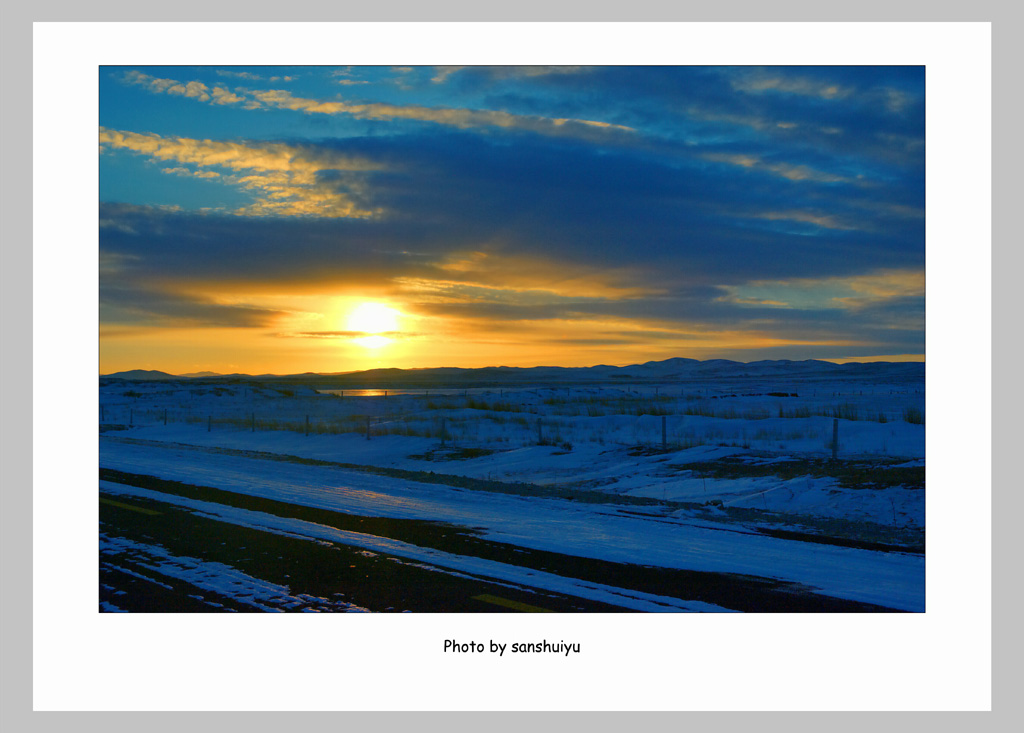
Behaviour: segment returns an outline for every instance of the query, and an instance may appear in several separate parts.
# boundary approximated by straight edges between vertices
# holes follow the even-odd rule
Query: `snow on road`
[[[804,477],[787,480],[770,477],[717,480],[686,472],[692,463],[748,454],[748,450],[734,446],[700,445],[659,455],[636,455],[624,447],[582,442],[569,453],[556,446],[535,445],[498,450],[488,455],[457,461],[429,461],[420,457],[439,447],[436,439],[391,435],[367,440],[359,434],[311,435],[287,431],[207,430],[188,425],[138,427],[129,434],[135,438],[241,450],[264,451],[320,460],[412,470],[454,473],[474,478],[582,488],[665,500],[702,502],[714,498],[732,506],[766,508],[774,512],[832,518],[854,519],[889,525],[897,513],[900,525],[924,527],[925,507],[923,491],[890,487],[884,492],[845,487],[833,479]],[[859,431],[897,428],[872,424],[851,427]],[[778,462],[792,460],[786,453],[772,460]],[[916,426],[903,425],[899,429],[910,434]],[[924,464],[912,461],[904,466]]]
[[[675,521],[659,521],[621,514],[614,506],[463,490],[335,468],[284,463],[227,455],[213,455],[184,448],[134,445],[106,438],[101,440],[100,467],[145,474],[313,507],[373,516],[445,521],[479,529],[487,539],[537,549],[605,560],[693,570],[747,574],[804,584],[826,595],[913,611],[924,611],[924,558],[918,555],[880,552],[778,539],[734,530],[689,524],[681,516]]]
[[[252,576],[228,565],[172,554],[159,545],[138,542],[121,537],[113,537],[100,533],[100,553],[108,567],[130,575],[134,572],[117,565],[116,556],[126,555],[139,567],[150,570],[160,576],[182,580],[198,589],[231,598],[241,603],[262,611],[279,612],[299,607],[308,612],[364,612],[368,609],[341,601],[304,595],[292,596],[289,588]],[[125,490],[122,486],[101,482],[101,490],[121,494],[136,494]],[[147,576],[139,576],[144,580],[169,587]]]
[[[564,577],[546,572],[473,557],[463,556],[371,534],[347,531],[307,521],[277,516],[105,481],[100,481],[100,489],[105,492],[151,499],[189,508],[206,517],[245,527],[303,539],[328,541],[363,548],[483,577],[607,603],[639,611],[676,611],[725,612],[730,609],[699,601],[679,599]],[[143,549],[151,554],[160,554],[162,562],[150,568],[234,598],[238,598],[238,590],[232,586],[244,580],[245,597],[269,598],[279,601],[282,597],[289,598],[287,588],[256,579],[227,566],[185,558],[172,557],[147,544]],[[130,541],[107,539],[107,545]],[[266,610],[280,610],[265,607],[251,600],[251,604]],[[296,600],[309,601],[308,596]]]

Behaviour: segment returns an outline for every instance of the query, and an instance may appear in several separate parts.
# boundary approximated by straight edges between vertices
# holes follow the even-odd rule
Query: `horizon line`
[[[678,360],[700,363],[717,362],[727,362],[735,364],[780,363],[802,363],[809,362],[830,363],[840,365],[851,363],[878,364],[925,363],[925,354],[905,354],[901,355],[883,355],[863,357],[854,357],[794,359],[759,359],[751,361],[741,361],[733,359],[717,358],[700,360],[688,357],[671,357],[667,359],[618,365],[612,364],[598,364],[586,366],[567,367],[551,364],[541,364],[530,366],[491,365],[480,367],[462,367],[450,365],[427,367],[376,367],[369,369],[329,372],[301,371],[282,374],[265,372],[257,374],[246,372],[218,372],[211,370],[199,370],[178,374],[158,369],[133,368],[104,373],[100,373],[98,377],[107,377],[122,373],[137,372],[157,372],[175,377],[187,377],[191,375],[216,376],[256,376],[279,377],[308,375],[319,376],[331,376],[357,374],[366,372],[390,370],[405,371],[424,371],[442,369],[461,369],[467,371],[487,369],[591,369],[601,367],[623,369]]]

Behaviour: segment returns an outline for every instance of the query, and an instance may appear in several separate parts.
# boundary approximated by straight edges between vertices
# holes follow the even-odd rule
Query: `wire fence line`
[[[745,394],[666,388],[639,390],[611,388],[555,388],[509,391],[495,390],[440,394],[429,392],[367,395],[306,393],[218,387],[198,394],[194,390],[131,391],[101,393],[99,419],[102,430],[173,425],[208,431],[286,431],[308,435],[360,434],[370,438],[396,435],[434,439],[443,445],[496,446],[556,445],[571,450],[575,442],[679,448],[713,443],[748,447],[753,443],[818,440],[824,450],[834,448],[833,420],[924,423],[923,394],[905,390],[896,398],[891,391],[865,395],[863,390],[844,393],[842,403],[833,397],[837,392],[801,397],[794,392],[778,391]]]

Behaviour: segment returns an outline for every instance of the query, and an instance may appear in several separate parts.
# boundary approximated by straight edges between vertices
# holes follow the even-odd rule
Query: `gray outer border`
[[[997,341],[995,333],[1019,333],[1011,277],[1022,270],[1019,250],[1006,245],[1013,240],[1010,218],[1018,193],[1010,184],[1022,163],[1020,137],[1013,129],[1020,102],[1014,88],[1022,62],[1015,14],[1008,3],[988,2],[933,4],[918,12],[910,5],[895,9],[891,0],[863,0],[855,6],[826,5],[812,0],[785,0],[781,3],[729,2],[698,8],[667,8],[659,2],[635,1],[623,9],[537,1],[504,6],[447,0],[433,3],[391,2],[384,6],[288,5],[287,18],[269,8],[179,0],[173,10],[120,0],[97,7],[93,4],[6,5],[2,15],[2,84],[6,103],[0,126],[0,195],[4,215],[0,219],[0,318],[3,348],[0,352],[0,449],[3,490],[0,494],[0,568],[2,575],[0,646],[0,724],[7,731],[63,730],[86,723],[112,732],[154,728],[176,730],[184,725],[201,730],[240,725],[277,730],[282,724],[340,723],[401,725],[411,727],[442,725],[462,729],[511,729],[541,721],[559,727],[569,722],[612,727],[639,723],[671,727],[696,722],[748,728],[757,713],[730,713],[714,722],[715,713],[663,713],[257,713],[36,713],[32,711],[32,607],[23,601],[32,594],[32,565],[25,549],[32,547],[32,393],[32,319],[32,236],[32,173],[32,75],[32,23],[60,21],[232,21],[244,18],[253,21],[571,21],[969,21],[993,23],[993,144],[1000,147],[993,164],[993,394],[999,385],[1007,387],[993,406],[993,487],[1020,485],[1007,460],[1014,438],[1011,421],[1020,398],[1008,400],[1012,361],[1021,354],[1012,340]],[[992,713],[974,717],[970,724],[1003,727],[1015,696],[1012,671],[1021,651],[1018,633],[1009,637],[1008,609],[1013,597],[1009,586],[1009,558],[1020,557],[1019,532],[1012,532],[1010,517],[1020,516],[1020,493],[993,492],[993,580],[993,638],[998,634],[1001,643],[993,645]],[[776,722],[796,730],[817,730],[823,726],[857,729],[891,718],[934,716],[940,713],[775,713]],[[995,462],[997,446],[1003,459]]]

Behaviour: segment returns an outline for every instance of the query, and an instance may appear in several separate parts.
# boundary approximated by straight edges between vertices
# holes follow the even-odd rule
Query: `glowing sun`
[[[364,302],[352,310],[348,317],[347,324],[347,330],[367,334],[354,340],[367,348],[379,348],[388,344],[393,340],[382,334],[393,333],[399,331],[399,311],[382,304],[374,302]]]

